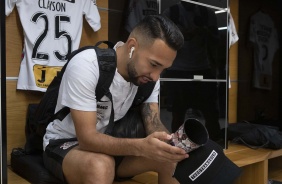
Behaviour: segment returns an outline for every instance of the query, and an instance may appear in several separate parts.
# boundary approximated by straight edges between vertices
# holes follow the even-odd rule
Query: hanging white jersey
[[[239,40],[239,39],[235,25],[234,20],[231,14],[229,14],[229,48]]]
[[[87,21],[94,31],[98,31],[101,28],[100,17],[95,0],[6,0],[6,17],[12,12],[15,5],[16,5],[24,33],[24,42],[23,55],[20,67],[20,71],[17,85],[17,89],[28,90],[33,90],[45,92],[50,83],[66,62],[66,56],[79,47],[81,37],[83,21],[83,16],[84,14]]]
[[[254,44],[254,66],[253,83],[254,87],[262,89],[266,89],[270,90],[272,87],[272,64],[274,56],[279,47],[278,37],[276,28],[272,19],[270,16],[260,11],[251,17],[249,40]]]
[[[239,39],[235,25],[234,20],[231,14],[229,16],[229,48],[239,40]],[[230,77],[229,75],[229,88],[231,88],[231,84]]]
[[[145,16],[150,15],[154,15],[159,14],[159,11],[158,4],[157,0],[130,0],[129,3],[128,11],[128,15],[125,27],[128,32],[130,33],[135,25],[142,20]]]

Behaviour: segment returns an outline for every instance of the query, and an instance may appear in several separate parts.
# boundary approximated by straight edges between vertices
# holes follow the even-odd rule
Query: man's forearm
[[[93,135],[91,139],[79,140],[79,145],[80,149],[87,151],[90,151],[98,153],[103,153],[108,155],[119,156],[123,155],[134,156],[140,156],[140,151],[141,153],[140,147],[142,140],[143,139],[135,139],[121,138],[117,138],[101,133],[98,132]]]
[[[142,112],[141,112],[143,116],[143,120],[146,131],[148,135],[154,132],[159,131],[164,131],[168,133],[170,133],[169,132],[160,120],[159,110],[158,109],[158,105],[156,104],[148,103],[144,103],[142,106]]]

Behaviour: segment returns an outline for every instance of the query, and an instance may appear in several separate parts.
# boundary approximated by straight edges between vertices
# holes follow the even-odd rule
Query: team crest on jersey
[[[39,65],[37,64],[33,66],[33,70],[36,86],[42,88],[47,88],[50,84],[54,77],[58,75],[62,68],[61,66],[51,66]]]
[[[71,3],[75,3],[75,0],[63,0]]]

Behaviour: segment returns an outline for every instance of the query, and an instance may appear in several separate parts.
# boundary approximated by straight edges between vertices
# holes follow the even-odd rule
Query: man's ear
[[[134,46],[135,51],[138,46],[137,40],[134,38],[132,37],[127,40],[127,45],[128,53],[132,52],[134,51],[131,51]]]

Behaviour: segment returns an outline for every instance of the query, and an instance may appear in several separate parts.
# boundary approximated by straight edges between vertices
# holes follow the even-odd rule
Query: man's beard
[[[135,68],[135,63],[132,59],[127,65],[128,74],[129,78],[129,81],[133,83],[134,85],[138,86],[142,85],[138,82],[138,77],[137,77],[138,75]]]

